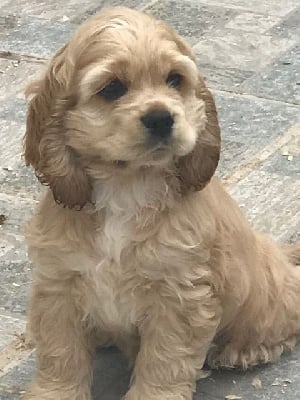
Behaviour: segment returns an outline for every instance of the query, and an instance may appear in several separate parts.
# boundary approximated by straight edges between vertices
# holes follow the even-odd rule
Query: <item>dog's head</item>
[[[28,94],[33,96],[29,104],[25,142],[25,158],[27,165],[31,164],[42,181],[50,186],[56,200],[70,207],[82,206],[90,200],[92,179],[101,176],[101,170],[125,169],[133,171],[137,168],[166,168],[173,170],[178,179],[182,193],[192,190],[201,190],[209,182],[218,164],[220,148],[220,135],[214,101],[198,73],[192,52],[186,43],[167,25],[145,14],[123,8],[116,8],[98,14],[81,26],[67,45],[57,52],[51,61],[45,76],[28,87]]]

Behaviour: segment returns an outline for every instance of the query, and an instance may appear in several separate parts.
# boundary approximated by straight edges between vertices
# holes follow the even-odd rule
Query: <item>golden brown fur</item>
[[[25,163],[31,164],[42,181],[50,185],[27,229],[28,254],[36,266],[29,316],[29,332],[36,344],[38,361],[36,377],[25,396],[26,400],[90,400],[92,357],[97,344],[116,344],[125,352],[134,365],[133,380],[125,400],[190,400],[205,360],[212,366],[247,366],[274,361],[284,350],[294,346],[300,333],[300,274],[295,264],[299,255],[299,247],[279,247],[266,237],[254,232],[217,178],[212,178],[219,159],[220,143],[218,122],[213,98],[198,73],[190,49],[176,33],[164,24],[136,11],[118,8],[99,14],[84,24],[65,47],[54,56],[44,77],[30,86],[28,92],[32,97],[29,106],[25,144]],[[171,143],[150,146],[140,119],[148,110],[167,108],[175,117]],[[115,77],[127,82],[128,92],[116,101],[107,101],[96,94]],[[170,71],[180,72],[184,80],[178,89],[164,83]]]

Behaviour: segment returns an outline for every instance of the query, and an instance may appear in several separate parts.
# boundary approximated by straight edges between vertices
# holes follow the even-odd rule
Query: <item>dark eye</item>
[[[179,88],[183,80],[183,76],[177,73],[170,73],[167,78],[166,82],[170,87],[175,88]]]
[[[106,100],[111,101],[116,100],[124,95],[125,95],[128,90],[127,86],[118,79],[114,79],[101,90],[96,94]]]

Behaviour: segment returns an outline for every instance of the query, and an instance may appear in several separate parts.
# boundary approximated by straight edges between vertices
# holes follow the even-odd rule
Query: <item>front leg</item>
[[[83,320],[83,315],[76,306],[74,298],[71,294],[71,288],[65,287],[58,292],[47,292],[39,287],[35,287],[31,301],[29,316],[29,328],[37,350],[37,370],[35,378],[25,395],[23,400],[91,400],[90,392],[92,379],[92,358],[94,350],[94,339],[92,331]]]
[[[202,292],[206,294],[201,299],[201,288],[197,287],[194,294],[187,302],[161,297],[153,300],[153,304],[140,328],[141,341],[140,350],[136,360],[131,387],[124,400],[191,400],[197,379],[200,375],[210,345],[215,335],[220,319],[220,306],[208,291],[206,286]]]

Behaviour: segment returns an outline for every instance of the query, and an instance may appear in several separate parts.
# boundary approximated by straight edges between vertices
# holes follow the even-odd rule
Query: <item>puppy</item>
[[[170,27],[145,14],[124,8],[116,8],[98,14],[82,25],[71,39],[52,59],[44,76],[29,87],[30,100],[25,138],[25,158],[27,165],[32,165],[41,181],[49,186],[26,232],[30,258],[36,266],[29,313],[29,331],[37,350],[37,373],[25,396],[26,400],[89,400],[92,377],[92,360],[96,345],[116,344],[126,354],[133,365],[133,377],[125,400],[190,400],[205,360],[212,366],[247,366],[274,361],[285,350],[295,345],[300,332],[300,274],[294,264],[300,255],[299,246],[280,248],[269,239],[252,230],[217,178],[212,178],[218,163],[220,150],[220,133],[214,101],[197,70],[191,49]]]

